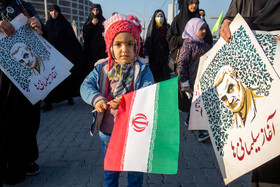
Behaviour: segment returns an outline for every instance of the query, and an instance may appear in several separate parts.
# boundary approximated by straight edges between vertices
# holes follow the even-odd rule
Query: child
[[[206,35],[206,31],[207,25],[202,19],[198,18],[193,18],[188,21],[185,27],[184,31],[181,38],[185,39],[180,51],[179,57],[177,61],[177,72],[180,78],[179,78],[182,90],[185,91],[188,96],[191,97],[193,90],[199,63],[199,58],[204,54],[210,49],[209,45],[202,40]],[[203,141],[207,139],[209,135],[207,131],[199,131],[199,135],[198,140]],[[188,124],[188,119],[185,123]]]
[[[154,84],[154,80],[147,63],[142,63],[143,59],[137,58],[140,50],[140,40],[141,26],[137,18],[131,15],[127,16],[119,14],[114,14],[112,17],[105,21],[105,39],[108,58],[100,60],[96,63],[94,70],[87,76],[81,86],[81,95],[84,101],[92,106],[97,110],[97,114],[94,112],[94,123],[93,121],[92,131],[99,131],[103,155],[105,158],[106,151],[109,143],[120,101],[122,95],[130,92]],[[119,172],[115,171],[104,171],[105,186],[118,186]],[[143,180],[143,173],[137,172],[128,172],[128,182],[129,186],[142,186]]]

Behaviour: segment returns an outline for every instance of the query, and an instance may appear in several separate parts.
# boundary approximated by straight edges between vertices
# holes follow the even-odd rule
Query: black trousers
[[[39,128],[40,120],[40,102],[34,105],[31,104],[27,99],[1,71],[0,74],[0,142],[0,180],[10,174],[13,175],[25,175],[25,169],[28,164],[33,162],[38,159],[39,154],[36,136]]]

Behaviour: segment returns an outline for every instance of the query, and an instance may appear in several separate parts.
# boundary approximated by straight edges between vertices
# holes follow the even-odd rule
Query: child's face
[[[124,32],[117,34],[113,42],[113,54],[117,61],[118,61],[121,63],[127,63],[133,60],[136,55],[135,48],[135,38],[131,33],[127,32]]]
[[[197,37],[200,39],[203,39],[206,35],[206,26],[207,28],[206,24],[203,24],[200,29],[197,33]]]

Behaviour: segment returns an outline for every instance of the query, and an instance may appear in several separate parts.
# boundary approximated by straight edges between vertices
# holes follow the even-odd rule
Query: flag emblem
[[[141,113],[139,113],[135,115],[136,116],[132,118],[132,123],[133,129],[137,132],[141,132],[145,130],[148,125],[147,117],[143,114]]]
[[[115,171],[133,171],[164,174],[176,174],[178,167],[179,145],[180,138],[179,123],[178,96],[178,77],[172,79],[160,82],[124,95],[122,97],[116,118],[113,130],[104,161],[104,170]]]

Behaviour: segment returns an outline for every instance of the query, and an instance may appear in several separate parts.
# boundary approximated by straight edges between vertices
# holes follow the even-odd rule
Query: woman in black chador
[[[84,77],[85,77],[91,72],[94,67],[94,64],[100,59],[105,58],[107,57],[106,50],[105,41],[103,36],[104,28],[103,23],[105,19],[102,14],[102,9],[100,5],[98,4],[93,4],[91,8],[91,12],[84,26],[83,27],[84,49],[84,56],[85,60],[84,65]]]
[[[55,5],[50,5],[50,16],[46,24],[46,28],[48,33],[48,41],[62,54],[70,61],[72,62],[74,66],[71,70],[71,75],[59,85],[47,96],[45,100],[46,104],[42,109],[48,110],[52,109],[52,103],[67,100],[70,105],[74,104],[73,97],[78,96],[79,92],[79,88],[81,81],[79,81],[81,76],[82,70],[82,48],[79,42],[76,37],[73,29],[71,25],[61,13],[59,6]]]
[[[166,39],[166,35],[168,28],[168,27],[165,15],[163,11],[161,10],[156,10],[150,22],[148,29],[144,46],[144,55],[149,58],[149,66],[153,74],[156,83],[157,82],[163,81],[169,79],[169,74],[168,59],[169,53],[168,44]]]
[[[38,147],[36,137],[39,128],[40,120],[40,101],[33,106],[29,101],[5,74],[1,69],[0,72],[0,187],[3,183],[13,185],[25,180],[26,174],[31,175],[39,173],[39,167],[35,162],[39,156]],[[10,23],[15,17],[22,13],[22,10],[15,0],[0,0],[0,32],[1,32],[10,37],[14,37],[15,29]],[[29,25],[33,28],[39,28],[45,35],[43,23],[41,23],[37,13],[31,4],[21,0],[23,6],[31,17],[27,21],[32,23]]]

